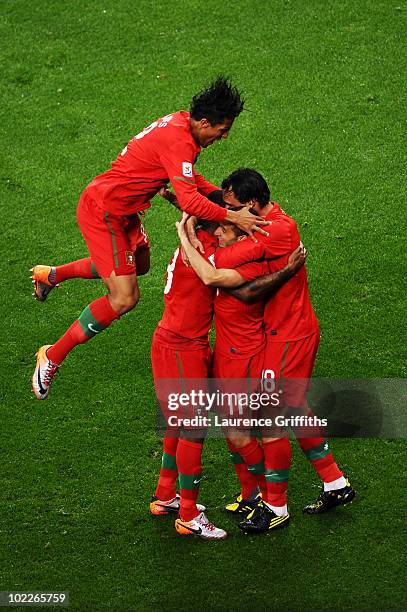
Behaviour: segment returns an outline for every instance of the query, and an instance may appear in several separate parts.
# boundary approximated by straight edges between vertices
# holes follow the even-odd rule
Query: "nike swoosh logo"
[[[191,532],[197,535],[203,534],[202,533],[202,528],[194,529],[185,525],[182,526],[187,529]]]
[[[40,368],[39,366],[37,373],[37,380],[39,389],[41,394],[46,394],[47,390],[42,385],[40,373]]]
[[[202,478],[201,478],[197,480],[195,479],[193,480],[193,484],[199,484],[201,482]]]
[[[88,329],[94,333],[99,333],[100,330],[95,329],[93,326],[93,324],[89,323],[88,325]]]

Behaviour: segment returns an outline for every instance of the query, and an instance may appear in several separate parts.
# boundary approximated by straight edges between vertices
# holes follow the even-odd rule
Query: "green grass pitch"
[[[0,73],[0,197],[2,216],[2,370],[1,374],[0,591],[69,591],[72,610],[283,610],[287,611],[405,609],[403,556],[405,519],[402,478],[407,458],[404,440],[337,439],[333,444],[337,460],[350,476],[359,496],[351,506],[321,517],[303,516],[300,508],[317,494],[318,480],[295,447],[290,487],[291,528],[264,538],[244,537],[219,508],[238,489],[223,441],[210,439],[204,452],[205,479],[201,495],[213,521],[231,532],[226,542],[208,543],[177,537],[171,520],[152,520],[147,511],[160,463],[160,442],[155,433],[155,405],[149,361],[150,337],[161,314],[164,270],[177,242],[174,226],[176,211],[156,198],[145,219],[152,241],[152,270],[141,282],[142,299],[138,307],[97,339],[75,350],[64,363],[47,402],[38,402],[29,391],[36,348],[55,340],[89,302],[104,292],[100,281],[67,281],[45,304],[36,303],[30,295],[29,268],[36,263],[63,263],[87,254],[74,217],[79,193],[95,175],[105,170],[130,138],[158,116],[187,106],[192,95],[218,73],[228,73],[245,94],[248,110],[237,121],[228,139],[202,153],[198,167],[214,183],[240,165],[254,166],[268,178],[273,196],[296,220],[309,252],[308,266],[311,292],[323,334],[315,375],[327,377],[359,378],[406,377],[405,216],[405,57],[406,5],[404,0],[273,0],[187,1],[3,0],[0,7],[1,68]]]

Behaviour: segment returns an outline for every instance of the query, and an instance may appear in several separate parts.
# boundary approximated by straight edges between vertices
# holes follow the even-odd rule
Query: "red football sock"
[[[238,447],[237,450],[247,465],[248,472],[254,476],[256,480],[256,488],[259,487],[263,496],[266,491],[264,455],[263,449],[256,438],[252,438],[251,441],[242,447]]]
[[[191,520],[200,514],[196,504],[199,493],[199,485],[201,478],[202,471],[201,460],[203,444],[198,442],[194,442],[180,439],[178,443],[176,458],[179,473],[180,493],[180,509],[179,513],[181,520],[187,521]]]
[[[330,450],[328,442],[323,438],[299,438],[298,441],[305,455],[312,464],[319,475],[322,481],[326,483],[334,481],[343,476],[343,472],[341,471],[336,463]]]
[[[95,267],[90,258],[84,258],[60,266],[56,266],[49,276],[50,281],[55,284],[60,283],[68,279],[77,278],[83,278],[87,279],[100,278]]]
[[[291,461],[291,447],[289,439],[286,436],[275,440],[263,443],[264,454],[265,458],[265,469],[267,487],[266,502],[274,506],[283,506],[287,504],[287,495],[289,472]]]
[[[108,326],[119,317],[118,313],[113,309],[107,295],[94,301],[88,306],[84,310],[79,317],[68,329],[63,336],[52,345],[47,351],[48,358],[57,364],[61,364],[67,355],[75,346],[86,342]]]
[[[176,453],[179,440],[178,437],[164,437],[163,444],[163,454],[158,483],[155,492],[155,496],[162,501],[166,501],[174,498],[176,494],[176,482],[178,475],[178,471],[176,463]]]
[[[247,500],[251,498],[256,490],[258,485],[258,480],[256,476],[248,471],[247,465],[237,449],[233,444],[229,438],[225,438],[230,452],[230,456],[234,466],[235,471],[239,480],[241,488],[241,494],[243,499]]]

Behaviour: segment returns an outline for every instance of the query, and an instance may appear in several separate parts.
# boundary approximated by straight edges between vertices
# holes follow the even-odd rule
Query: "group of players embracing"
[[[222,197],[227,207],[236,210],[246,207],[270,223],[255,241],[232,223],[200,220],[192,245],[187,228],[187,213],[177,225],[181,247],[177,248],[168,267],[164,294],[165,306],[163,316],[153,336],[152,364],[157,396],[164,414],[170,414],[165,407],[170,387],[167,382],[180,381],[184,390],[189,379],[206,381],[209,377],[225,382],[223,389],[235,389],[232,380],[254,385],[266,377],[278,382],[284,380],[282,401],[285,413],[305,413],[307,382],[311,376],[319,344],[319,327],[309,297],[305,264],[306,254],[301,244],[296,224],[275,202],[270,201],[270,191],[264,178],[254,169],[239,168],[222,182]],[[231,427],[225,428],[225,437],[241,488],[235,500],[225,506],[224,510],[242,517],[239,527],[246,533],[265,533],[288,526],[287,488],[291,459],[291,447],[288,433],[282,429],[252,433],[248,427]],[[204,507],[197,503],[202,472],[202,452],[205,432],[186,427],[168,426],[164,440],[164,449],[158,485],[149,507],[153,515],[180,513],[174,524],[180,535],[194,534],[206,539],[223,539],[227,533],[207,520]],[[327,440],[310,432],[297,438],[301,448],[321,478],[324,486],[317,500],[303,509],[310,514],[322,513],[352,500],[355,493],[334,460]],[[212,355],[208,335],[212,325],[213,313],[216,338]],[[179,495],[175,490],[179,479]],[[171,200],[170,193],[162,193]]]
[[[57,371],[68,354],[78,345],[86,343],[137,305],[140,295],[137,277],[149,271],[150,245],[139,215],[150,206],[150,199],[159,192],[180,208],[184,216],[177,226],[181,246],[176,250],[167,270],[164,314],[154,334],[152,346],[152,366],[157,395],[161,401],[160,380],[184,381],[191,379],[261,380],[263,376],[278,380],[307,380],[311,377],[319,342],[318,323],[309,299],[304,252],[295,222],[271,199],[267,183],[256,170],[241,167],[224,179],[221,190],[195,171],[195,162],[201,150],[220,140],[226,139],[235,119],[244,109],[244,99],[223,75],[192,99],[190,111],[179,111],[160,118],[134,137],[116,158],[110,169],[95,178],[85,189],[78,203],[77,220],[89,251],[89,257],[58,266],[37,265],[31,270],[36,300],[44,301],[55,286],[71,278],[102,278],[108,293],[90,303],[57,341],[39,348],[31,386],[38,400],[46,399]],[[239,527],[246,533],[262,533],[288,526],[287,489],[291,458],[290,439],[285,431],[265,431],[255,434],[246,429],[230,428],[224,433],[241,487],[240,494],[225,509],[242,517]],[[178,432],[168,431],[165,437],[159,482],[149,508],[153,515],[178,514],[175,525],[178,534],[221,540],[227,534],[208,520],[203,506],[197,503],[201,473],[203,439],[182,428]],[[324,483],[318,499],[303,510],[315,515],[351,501],[356,494],[334,460],[327,441],[319,435],[298,437],[299,444]],[[282,400],[288,413],[304,407],[306,389],[299,384],[285,389]],[[214,313],[216,338],[213,354],[208,339]],[[177,477],[181,491],[175,492]],[[166,189],[169,182],[175,193]]]

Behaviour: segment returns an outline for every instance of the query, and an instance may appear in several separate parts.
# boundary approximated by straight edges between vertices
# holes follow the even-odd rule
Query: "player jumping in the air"
[[[270,373],[274,380],[287,379],[297,379],[295,384],[287,385],[284,400],[287,407],[295,410],[305,406],[306,381],[311,377],[319,343],[319,330],[318,323],[309,298],[306,269],[304,267],[270,299],[266,301],[264,316],[266,339],[263,376]],[[257,243],[239,242],[227,249],[227,265],[235,267],[247,262],[248,248],[252,251],[252,260],[256,261],[266,255],[270,260],[268,264],[270,272],[276,271],[287,262],[288,255],[300,242],[296,224],[276,203],[270,201],[270,191],[264,178],[254,170],[242,168],[232,173],[222,184],[225,200],[234,203],[246,204],[271,223],[266,236],[260,236]],[[245,532],[260,533],[283,527],[288,524],[287,496],[288,478],[291,461],[290,441],[286,434],[276,438],[263,437],[267,487],[266,498],[240,526]],[[327,441],[321,437],[297,437],[303,451],[323,481],[323,488],[317,500],[304,508],[304,513],[315,514],[325,512],[336,506],[346,504],[354,498],[355,492],[335,462]],[[245,288],[247,302],[258,299],[264,292],[259,278]],[[223,266],[221,250],[217,264]],[[241,300],[244,296],[241,290],[235,297]]]
[[[45,399],[48,395],[53,378],[63,360],[74,347],[94,337],[125,313],[135,307],[139,299],[138,275],[149,269],[148,243],[138,213],[150,207],[150,199],[170,181],[181,209],[200,218],[217,221],[228,220],[244,230],[250,235],[255,231],[262,232],[261,225],[268,225],[259,217],[254,217],[246,211],[235,212],[225,210],[207,198],[218,189],[195,172],[194,165],[200,151],[218,140],[226,139],[235,119],[243,111],[244,102],[238,90],[224,77],[219,77],[214,83],[193,98],[190,112],[180,111],[158,119],[133,138],[118,156],[109,170],[95,178],[81,194],[77,211],[77,219],[90,253],[89,258],[58,267],[37,265],[31,270],[37,299],[44,300],[51,288],[71,277],[90,278],[100,275],[109,293],[90,303],[64,334],[54,344],[41,347],[37,354],[37,363],[32,379],[32,387],[37,399]]]

